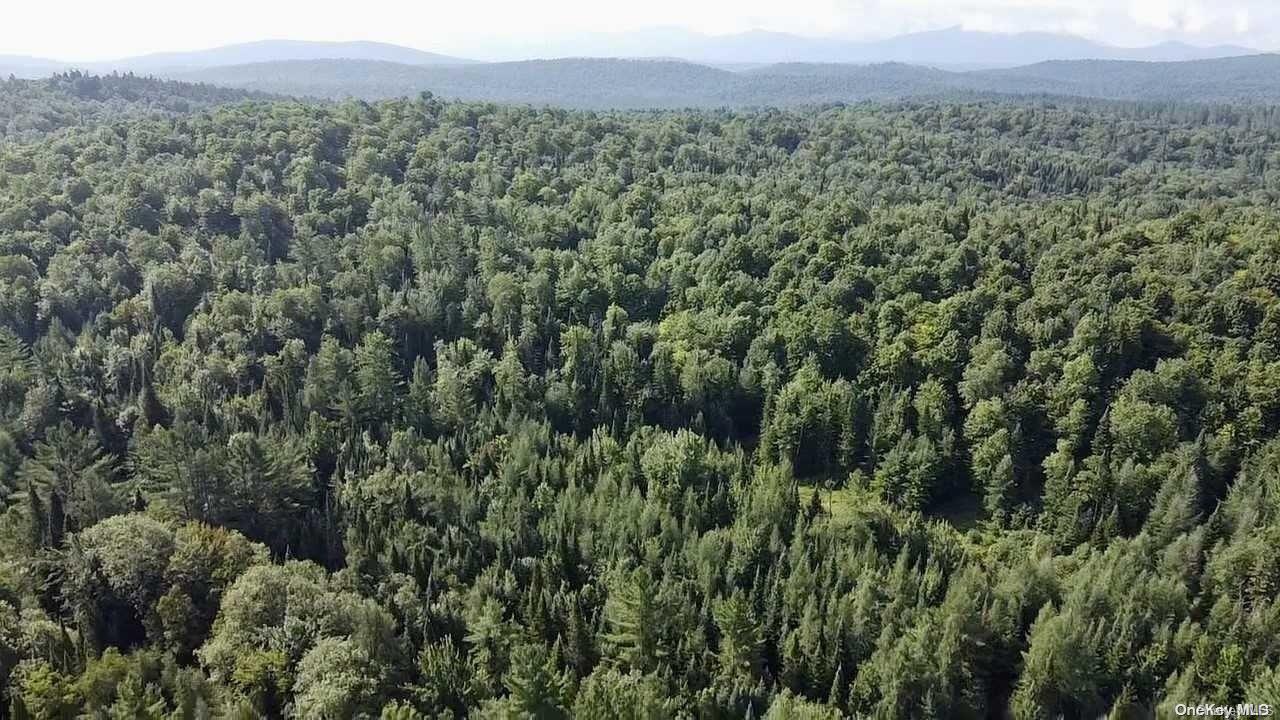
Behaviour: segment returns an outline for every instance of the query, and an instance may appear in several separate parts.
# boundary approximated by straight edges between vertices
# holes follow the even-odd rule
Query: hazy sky
[[[1266,49],[1280,49],[1280,0],[482,0],[431,2],[396,0],[207,0],[0,0],[0,54],[25,54],[68,60],[100,60],[159,51],[193,49],[267,38],[319,40],[376,40],[480,58],[499,53],[503,42],[516,37],[526,42],[545,35],[586,31],[624,31],[656,26],[678,26],[710,33],[726,33],[758,28],[814,35],[868,38],[960,25],[970,29],[1006,31],[1035,30],[1070,32],[1122,45],[1137,45],[1172,39],[1204,44],[1231,42]]]

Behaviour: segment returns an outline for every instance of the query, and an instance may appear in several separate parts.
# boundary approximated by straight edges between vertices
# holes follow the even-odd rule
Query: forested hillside
[[[281,61],[217,67],[173,74],[179,79],[298,96],[376,100],[416,94],[425,90],[446,99],[562,106],[587,109],[716,108],[790,107],[875,100],[928,99],[971,100],[978,96],[1068,96],[1150,102],[1280,104],[1280,55],[1253,56],[1180,62],[1075,61],[1050,62],[1008,69],[958,72],[900,63],[858,64],[787,63],[766,65],[738,72],[675,60],[586,59],[574,58],[457,66],[428,66],[360,60]]]
[[[599,109],[641,109],[731,105],[730,93],[742,82],[739,75],[730,71],[674,60],[561,59],[457,66],[427,66],[378,61],[343,60],[286,61],[237,65],[182,73],[178,77],[204,83],[290,95],[330,99],[359,98],[371,101],[417,94],[426,90],[444,98]]]
[[[802,111],[595,113],[445,102],[428,96],[370,104],[239,103],[172,114],[97,114],[0,146],[0,679],[10,718],[820,718],[1147,717],[1179,703],[1280,703],[1280,120],[1272,109],[991,102],[933,102]],[[5,83],[0,98],[22,118],[60,115],[31,84]]]
[[[66,127],[154,116],[175,117],[218,105],[243,102],[251,98],[266,99],[264,94],[203,84],[163,81],[131,75],[95,76],[74,71],[54,74],[43,80],[0,79],[0,139],[21,140],[39,137]]]
[[[1055,60],[1112,60],[1174,62],[1257,55],[1259,50],[1239,45],[1201,45],[1173,40],[1140,47],[1121,47],[1074,35],[1045,32],[985,32],[953,27],[864,41],[829,36],[817,37],[760,29],[728,34],[705,34],[674,25],[615,32],[576,31],[487,38],[436,38],[464,56],[444,55],[412,47],[373,41],[320,41],[272,39],[236,43],[205,49],[155,53],[80,62],[0,53],[0,75],[36,78],[73,69],[101,73],[168,73],[260,63],[325,60],[382,61],[412,66],[475,64],[471,57],[500,61],[520,61],[551,58],[667,58],[714,66],[755,66],[778,63],[903,63],[953,69],[1015,67]],[[289,33],[306,32],[296,24],[289,27]],[[413,42],[426,41],[421,34]]]

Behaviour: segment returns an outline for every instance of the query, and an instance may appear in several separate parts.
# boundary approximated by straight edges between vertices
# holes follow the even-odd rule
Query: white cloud
[[[1244,34],[1249,32],[1251,28],[1250,15],[1248,8],[1240,8],[1235,12],[1234,27],[1235,31],[1240,34]]]
[[[995,31],[1037,30],[1078,33],[1118,44],[1143,44],[1172,38],[1200,43],[1236,42],[1266,49],[1280,47],[1280,4],[1273,0],[785,0],[654,0],[643,2],[609,0],[479,0],[456,2],[405,0],[225,0],[200,3],[158,0],[0,0],[0,53],[31,54],[78,60],[102,59],[158,51],[195,48],[273,37],[324,40],[371,39],[454,53],[516,37],[526,42],[550,35],[591,31],[623,31],[655,26],[677,26],[718,34],[760,28],[806,34],[868,38],[957,25]]]
[[[1171,30],[1177,27],[1171,2],[1164,0],[1133,0],[1130,4],[1130,16],[1136,23],[1164,31]]]

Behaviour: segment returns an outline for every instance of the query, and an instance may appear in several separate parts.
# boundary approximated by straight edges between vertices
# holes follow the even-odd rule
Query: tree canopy
[[[139,102],[12,134],[0,144],[0,682],[10,717],[557,718],[1140,717],[1169,712],[1173,702],[1280,702],[1280,438],[1280,124],[1273,110],[1027,101],[932,102],[797,110],[602,113],[444,102],[426,95],[374,104],[221,99],[177,109]],[[65,88],[0,82],[0,106],[50,118]],[[115,78],[159,96],[207,92],[196,87]]]

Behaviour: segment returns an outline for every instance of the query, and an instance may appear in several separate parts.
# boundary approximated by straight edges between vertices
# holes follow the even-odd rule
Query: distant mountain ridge
[[[948,65],[977,62],[993,65],[1019,66],[1052,60],[1099,60],[1184,61],[1256,54],[1255,50],[1237,46],[1199,47],[1184,43],[1172,42],[1147,47],[1127,48],[1108,45],[1077,36],[1039,32],[1030,32],[1006,34],[950,29],[910,34],[860,46],[863,57],[870,61],[907,62],[915,64]]]
[[[42,77],[66,69],[66,64],[58,61],[45,58],[0,54],[0,77],[6,77],[10,75],[15,75],[19,77]]]
[[[306,60],[339,59],[388,61],[411,65],[456,65],[469,64],[473,61],[392,44],[366,41],[344,42],[321,42],[286,40],[265,40],[196,51],[151,54],[90,65],[91,69],[126,69],[136,71],[201,68],[285,60]]]
[[[679,28],[656,28],[624,33],[588,33],[528,42],[509,42],[474,54],[507,61],[531,58],[596,57],[670,57],[708,64],[809,62],[814,63],[872,63],[895,62],[946,67],[1023,65],[1050,60],[1106,59],[1111,60],[1178,61],[1256,54],[1257,50],[1231,45],[1200,47],[1177,41],[1147,47],[1127,48],[1109,45],[1077,36],[1042,32],[993,33],[952,28],[912,33],[880,40],[862,41],[812,37],[760,30],[724,35],[707,35]]]
[[[1049,95],[1137,101],[1280,104],[1280,54],[1177,62],[1150,62],[1103,60],[1055,61],[1007,69],[959,72],[901,63],[867,65],[791,63],[770,65],[736,72],[682,61],[599,59],[584,58],[452,66],[415,66],[375,61],[318,60],[255,64],[199,70],[173,76],[178,79],[279,94],[329,98],[355,97],[373,100],[430,91],[445,98],[599,109],[788,106],[909,98],[990,95]]]
[[[11,55],[0,55],[0,74],[14,74],[20,77],[38,77],[73,69],[78,69],[96,73],[129,72],[145,74],[169,74],[206,68],[268,62],[310,60],[363,60],[393,62],[408,65],[466,65],[475,61],[392,44],[366,41],[342,42],[327,42],[284,40],[263,40],[194,51],[156,53],[107,61],[79,63]]]
[[[475,64],[463,66],[414,66],[378,61],[318,60],[252,64],[194,71],[175,75],[175,79],[275,93],[334,99],[352,97],[374,100],[429,91],[446,98],[591,108],[664,108],[714,104],[724,89],[740,83],[740,74],[684,61],[633,59],[594,59],[582,58]]]
[[[1088,60],[1186,61],[1256,54],[1252,49],[1230,45],[1199,47],[1178,41],[1140,48],[1120,48],[1077,36],[1038,32],[1016,33],[990,33],[953,28],[902,35],[882,40],[860,42],[759,30],[727,35],[708,35],[678,28],[652,28],[628,33],[588,33],[523,41],[504,41],[486,49],[478,46],[463,54],[503,61],[568,58],[668,58],[722,67],[753,67],[782,63],[904,63],[951,69],[1012,67],[1053,60]],[[0,54],[0,74],[37,77],[74,68],[94,72],[172,73],[267,62],[333,60],[382,61],[414,66],[453,66],[475,64],[473,60],[380,42],[319,42],[275,39],[236,44],[196,51],[156,53],[101,62],[82,63]]]

